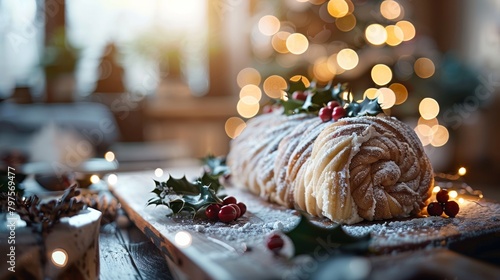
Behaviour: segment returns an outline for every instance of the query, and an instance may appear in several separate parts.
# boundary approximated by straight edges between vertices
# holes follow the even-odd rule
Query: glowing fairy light
[[[51,260],[53,264],[59,267],[65,267],[68,261],[68,256],[67,252],[63,249],[57,248],[59,249],[55,249],[51,254]]]
[[[117,175],[115,174],[110,174],[109,176],[108,174],[107,181],[110,185],[113,185],[117,183],[118,179]]]
[[[163,169],[159,168],[156,168],[154,171],[154,173],[156,177],[160,177],[163,176],[164,173]]]
[[[94,176],[93,174],[90,178],[90,182],[93,184],[95,184],[99,182],[100,180],[99,176],[94,174]]]
[[[459,205],[460,204],[463,204],[465,201],[461,196],[458,200]]]
[[[191,234],[185,231],[180,231],[175,234],[174,240],[176,244],[177,245],[182,248],[186,248],[190,246],[192,242],[192,238]]]
[[[467,171],[465,167],[460,167],[458,170],[458,174],[461,176],[464,176],[465,175]]]
[[[432,191],[432,193],[437,193],[441,190],[440,186],[435,186]]]
[[[115,154],[113,152],[109,151],[105,153],[104,157],[106,161],[111,162],[115,160]]]
[[[453,190],[451,190],[450,192],[449,190],[449,194],[448,192],[450,198],[455,199],[458,195],[457,191]]]

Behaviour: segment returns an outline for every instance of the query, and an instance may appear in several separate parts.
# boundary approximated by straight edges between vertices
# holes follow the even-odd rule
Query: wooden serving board
[[[227,193],[247,204],[248,212],[236,221],[228,224],[195,219],[186,216],[166,217],[168,210],[165,206],[147,206],[147,201],[153,197],[154,180],[164,180],[168,178],[155,178],[153,172],[143,172],[118,174],[118,182],[109,188],[119,200],[123,208],[137,226],[165,255],[174,275],[178,279],[273,279],[294,278],[305,270],[303,264],[305,258],[288,259],[281,256],[276,256],[265,247],[265,238],[273,231],[291,229],[300,219],[296,211],[270,204],[251,194],[235,188],[228,188]],[[500,250],[500,204],[483,201],[476,202],[466,201],[461,206],[461,211],[456,218],[433,217],[363,223],[343,227],[347,232],[354,235],[372,234],[370,263],[377,263],[377,258],[387,258],[388,253],[406,252],[424,248],[449,247],[456,247],[458,252],[467,253],[481,240],[483,246],[496,245],[496,250]],[[179,178],[184,175],[188,178],[194,178],[200,174],[200,167],[167,170],[174,177]],[[465,257],[457,254],[446,253],[448,260]],[[328,247],[319,248],[323,256],[331,251]],[[331,222],[318,219],[317,222],[330,227]],[[386,263],[391,264],[395,259],[389,259]],[[377,269],[372,269],[370,273],[376,273]],[[284,248],[292,249],[287,243]],[[499,272],[492,267],[493,272]]]

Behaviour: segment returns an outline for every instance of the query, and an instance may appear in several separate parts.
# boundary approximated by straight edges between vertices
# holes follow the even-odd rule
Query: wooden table
[[[215,225],[210,222],[197,220],[193,221],[184,217],[169,218],[165,216],[167,210],[163,207],[146,206],[147,200],[152,197],[151,191],[154,187],[152,172],[118,173],[118,183],[110,188],[112,192],[120,201],[124,210],[143,235],[138,234],[136,229],[118,230],[113,233],[101,233],[101,270],[103,279],[115,279],[114,272],[137,278],[174,279],[303,279],[313,271],[316,278],[326,273],[329,279],[341,279],[345,276],[365,271],[366,275],[360,275],[368,279],[410,279],[432,276],[451,279],[458,276],[464,279],[493,279],[500,274],[500,216],[498,204],[488,204],[494,211],[479,228],[483,233],[474,235],[474,229],[460,223],[473,220],[465,213],[459,218],[445,220],[444,226],[436,227],[433,223],[445,218],[436,217],[426,218],[430,225],[428,229],[418,229],[413,220],[355,225],[349,228],[364,227],[374,230],[374,242],[388,250],[379,250],[377,254],[366,257],[336,256],[320,261],[313,258],[301,257],[291,260],[276,256],[266,249],[263,240],[267,234],[286,225],[296,217],[292,211],[264,202],[250,194],[234,189],[228,189],[228,193],[234,195],[247,204],[249,210],[245,216],[238,221],[227,225]],[[169,169],[170,173],[177,178],[185,174],[192,178],[199,174],[199,168],[189,168]],[[187,233],[192,239],[187,247],[175,240],[179,232]],[[409,246],[400,246],[402,241],[397,238],[411,239],[415,237]],[[407,226],[408,234],[390,230]],[[124,269],[117,272],[117,260]],[[164,257],[169,266],[171,275],[165,266]],[[398,245],[390,247],[391,241]],[[351,272],[348,267],[356,267]],[[478,236],[483,244],[478,243]]]

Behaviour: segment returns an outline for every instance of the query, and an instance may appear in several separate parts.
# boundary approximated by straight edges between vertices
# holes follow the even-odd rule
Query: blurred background
[[[5,164],[29,162],[57,162],[68,167],[78,166],[88,158],[104,158],[120,162],[120,170],[147,169],[179,163],[184,159],[197,158],[210,154],[221,155],[227,154],[230,140],[240,133],[248,119],[258,114],[270,99],[283,97],[289,80],[350,82],[354,100],[378,97],[386,113],[396,116],[414,128],[438,172],[462,176],[472,185],[497,194],[500,170],[499,128],[500,106],[500,0],[454,1],[285,0],[279,1],[248,0],[0,0],[0,153]]]

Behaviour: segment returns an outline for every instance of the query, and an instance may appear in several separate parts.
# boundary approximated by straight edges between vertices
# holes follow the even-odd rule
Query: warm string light
[[[440,185],[436,184],[432,190],[432,196],[434,200],[436,195],[442,188],[448,190],[448,194],[451,199],[456,200],[459,204],[463,204],[467,201],[476,201],[480,200],[484,198],[484,196],[480,190],[476,190],[464,182],[462,177],[466,172],[466,168],[461,166],[455,174],[439,173],[434,174],[436,181]]]

